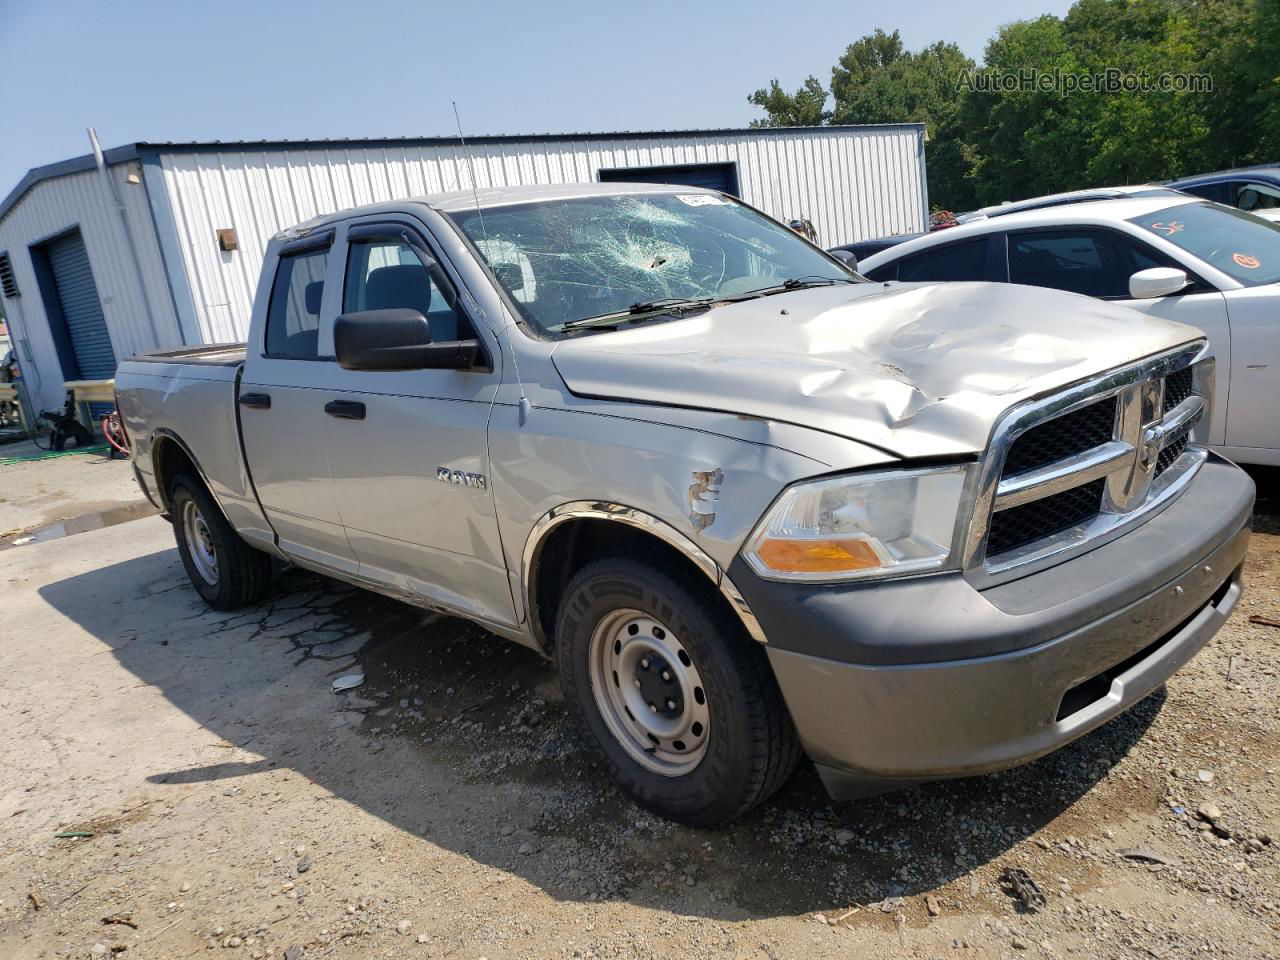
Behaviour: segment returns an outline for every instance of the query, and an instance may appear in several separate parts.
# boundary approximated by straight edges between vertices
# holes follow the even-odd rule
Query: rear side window
[[[987,242],[986,237],[973,240],[944,245],[903,259],[899,263],[897,280],[905,281],[971,281],[984,279]]]
[[[375,238],[351,242],[348,252],[343,300],[343,313],[399,308],[418,310],[428,319],[431,340],[438,342],[470,339],[474,336],[468,321],[455,311],[413,248],[400,240]]]
[[[327,248],[286,256],[280,259],[269,302],[265,338],[267,356],[289,359],[319,359],[318,343],[320,316],[328,254]]]

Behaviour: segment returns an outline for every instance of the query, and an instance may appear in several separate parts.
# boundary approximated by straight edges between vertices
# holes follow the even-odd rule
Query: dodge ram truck
[[[723,824],[772,795],[807,754],[835,799],[862,797],[928,780],[982,774],[1033,760],[1085,734],[1150,694],[1210,640],[1238,601],[1255,489],[1246,473],[1206,449],[1213,360],[1199,331],[1081,296],[1009,284],[874,283],[762,212],[717,191],[653,185],[601,184],[475,190],[345,210],[284,231],[269,242],[245,343],[154,352],[122,364],[117,398],[140,485],[171,521],[190,582],[209,605],[226,610],[259,601],[279,560],[470,621],[554,659],[567,705],[610,777],[642,806],[686,824]]]

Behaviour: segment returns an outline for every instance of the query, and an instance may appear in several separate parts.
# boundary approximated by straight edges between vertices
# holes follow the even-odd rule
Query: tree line
[[[923,122],[927,130],[926,160],[931,206],[956,210],[1077,188],[1145,182],[1257,162],[1280,162],[1280,0],[1078,0],[1063,17],[1048,15],[1003,25],[987,44],[981,66],[952,43],[940,40],[917,51],[906,50],[898,32],[874,31],[851,44],[832,69],[829,88],[813,75],[795,92],[786,92],[776,80],[747,99],[767,114],[752,126]]]

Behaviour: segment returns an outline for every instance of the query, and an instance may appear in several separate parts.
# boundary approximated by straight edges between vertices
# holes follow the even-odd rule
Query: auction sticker
[[[694,194],[690,195],[677,195],[677,198],[684,203],[691,206],[718,205],[727,205],[729,201],[719,196],[712,194]]]
[[[1259,259],[1251,255],[1240,253],[1234,253],[1232,256],[1233,261],[1239,266],[1248,269],[1255,269],[1259,267],[1260,263]]]

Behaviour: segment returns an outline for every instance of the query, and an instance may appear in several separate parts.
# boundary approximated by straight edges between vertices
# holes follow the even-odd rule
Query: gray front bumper
[[[806,749],[835,799],[865,796],[927,780],[980,774],[1027,762],[1065,745],[1139,702],[1188,661],[1218,630],[1241,596],[1241,569],[1248,543],[1254,486],[1240,469],[1221,461],[1210,461],[1177,502],[1136,529],[1090,553],[1002,588],[973,592],[982,613],[929,602],[929,581],[922,578],[908,594],[876,590],[847,595],[850,661],[811,653],[818,640],[794,616],[786,625],[765,623],[770,661]],[[874,625],[858,631],[859,616],[910,631],[931,650],[926,633],[943,634],[961,651],[989,642],[992,654],[914,662],[856,662]],[[1135,598],[1133,581],[1104,576],[1109,568],[1140,571],[1147,588]],[[884,609],[896,595],[909,599],[911,609]],[[980,623],[984,635],[964,637],[965,621]],[[945,590],[938,582],[937,597],[954,599],[955,581]],[[830,628],[832,608],[822,603],[821,624]],[[1039,638],[1052,637],[1010,650],[1020,637]],[[833,637],[825,635],[821,649],[832,650]],[[1090,616],[1081,624],[1081,603],[1086,603]]]

